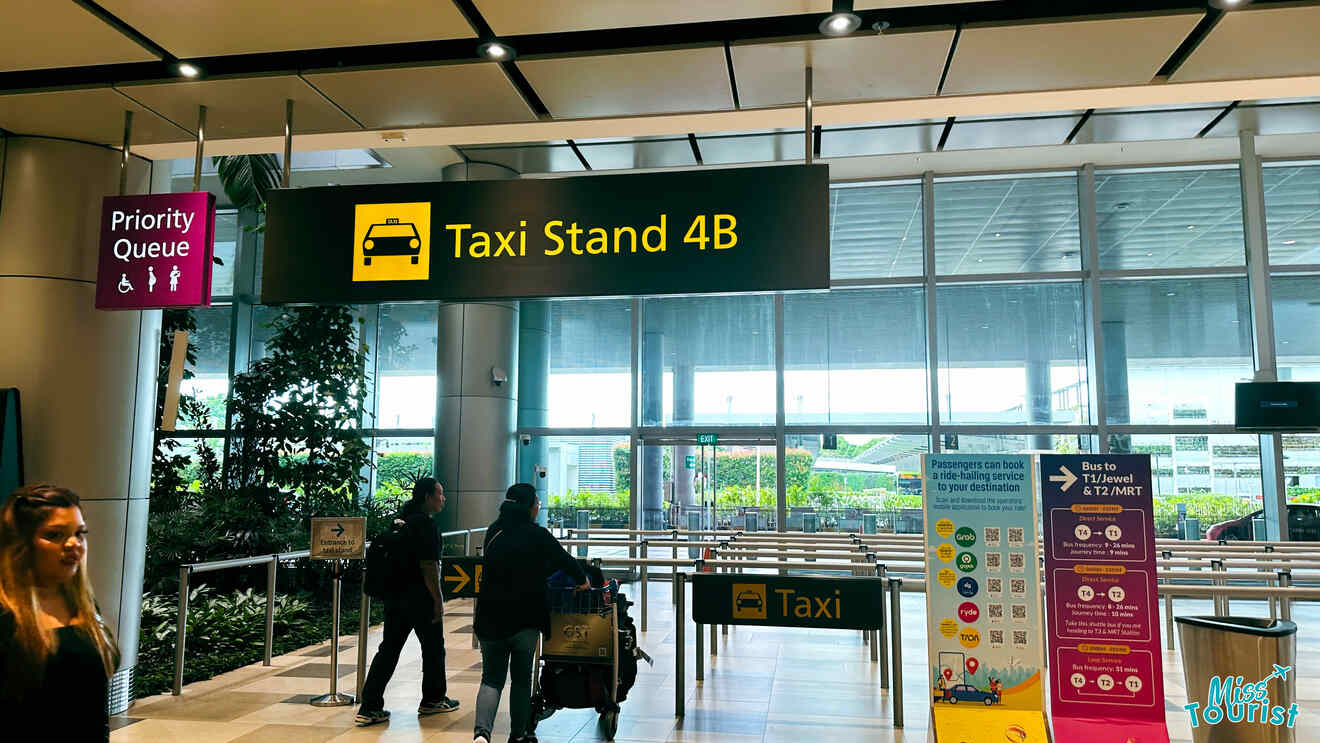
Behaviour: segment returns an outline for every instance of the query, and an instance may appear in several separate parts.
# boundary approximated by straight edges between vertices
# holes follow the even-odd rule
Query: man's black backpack
[[[404,588],[409,569],[416,570],[416,565],[412,564],[411,553],[406,537],[407,527],[405,522],[396,520],[393,524],[391,530],[380,535],[371,542],[366,552],[366,567],[363,590],[371,598],[381,600],[398,595],[400,589]]]

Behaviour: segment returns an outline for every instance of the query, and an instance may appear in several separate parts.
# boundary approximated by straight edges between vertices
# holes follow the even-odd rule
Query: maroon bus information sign
[[[210,304],[215,212],[215,198],[210,192],[183,193],[105,197],[103,206],[96,291],[96,308],[109,310],[132,310],[204,306]]]

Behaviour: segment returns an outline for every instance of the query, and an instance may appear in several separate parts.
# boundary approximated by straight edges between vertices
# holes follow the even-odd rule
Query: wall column
[[[519,314],[518,369],[518,429],[546,427],[548,420],[548,391],[550,336],[550,305],[546,300],[520,301]],[[537,477],[535,470],[537,466],[549,466],[549,446],[544,436],[532,436],[530,444],[517,446],[518,480],[534,484],[543,507],[538,520],[544,526],[548,515],[544,507],[548,505],[547,478]]]
[[[436,439],[434,449],[436,478],[445,486],[448,505],[439,517],[443,529],[465,529],[487,526],[495,519],[507,488],[516,481],[516,430],[519,384],[519,302],[515,302],[441,303],[438,314]],[[460,163],[444,168],[443,180],[513,179],[518,173],[496,165]],[[507,378],[500,384],[494,380],[497,370]]]
[[[641,354],[642,414],[643,426],[658,426],[663,424],[663,392],[665,341],[664,332],[645,331]],[[648,530],[663,529],[663,447],[652,444],[643,448],[642,484],[634,498],[640,497],[642,528]],[[679,471],[680,462],[673,462],[674,472]]]
[[[146,538],[161,312],[102,312],[93,308],[102,197],[118,193],[120,151],[89,144],[36,137],[0,138],[3,180],[0,184],[0,349],[0,384],[19,388],[23,415],[23,451],[27,483],[50,482],[78,492],[91,534],[86,564],[104,619],[114,632],[122,652],[121,668],[112,680],[109,707],[116,714],[129,706],[137,657]],[[128,194],[149,191],[151,163],[130,157]]]
[[[678,357],[675,364],[673,380],[673,424],[677,426],[688,426],[694,423],[695,370],[694,365],[687,356],[685,344],[677,344],[676,353]],[[694,483],[695,468],[689,469],[686,465],[686,457],[696,455],[696,447],[688,445],[674,445],[671,465],[674,487],[674,502],[686,507],[696,506],[696,497]]]
[[[1044,314],[1047,310],[1045,292],[1047,288],[1038,288],[1033,295],[1033,309],[1026,314],[1027,339],[1027,358],[1025,362],[1025,404],[1028,423],[1032,425],[1048,425],[1052,423],[1052,395],[1050,349],[1050,340],[1046,335]],[[1037,450],[1053,450],[1052,437],[1048,434],[1032,434],[1027,437],[1027,448]]]
[[[1103,373],[1105,381],[1105,395],[1108,424],[1123,425],[1130,423],[1130,405],[1128,371],[1128,356],[1126,346],[1126,323],[1122,321],[1103,321],[1101,325],[1105,353],[1103,367]],[[1127,434],[1110,434],[1110,452],[1117,454],[1131,453],[1131,436]]]

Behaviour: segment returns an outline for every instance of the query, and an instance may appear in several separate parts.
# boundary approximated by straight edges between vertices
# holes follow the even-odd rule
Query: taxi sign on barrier
[[[699,624],[742,625],[830,629],[880,630],[884,628],[883,618],[884,582],[875,578],[856,577],[840,578],[757,575],[730,575],[697,573],[690,576],[693,587],[693,620]]]
[[[478,597],[482,575],[482,557],[444,557],[442,560],[441,573],[442,591],[447,599],[466,598],[473,598]]]

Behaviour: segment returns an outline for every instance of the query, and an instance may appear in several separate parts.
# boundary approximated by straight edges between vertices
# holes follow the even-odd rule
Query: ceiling
[[[226,3],[168,3],[161,0],[11,0],[0,35],[0,131],[56,136],[118,146],[126,110],[134,113],[133,146],[179,158],[195,134],[199,106],[207,106],[207,140],[216,152],[260,152],[280,149],[286,101],[294,100],[295,149],[343,149],[399,146],[395,130],[472,132],[474,140],[446,139],[458,158],[494,160],[526,173],[793,160],[805,156],[804,135],[787,128],[800,115],[767,117],[764,112],[802,109],[805,67],[811,65],[820,126],[811,146],[820,158],[1032,146],[1234,136],[1244,126],[1265,134],[1320,133],[1320,77],[1304,77],[1291,87],[1279,78],[1320,75],[1312,41],[1320,31],[1320,3],[1259,0],[1243,10],[1223,13],[1195,0],[1022,3],[939,0],[857,0],[863,28],[849,37],[828,38],[816,30],[831,0],[676,0],[660,3],[637,0],[393,0],[232,0]],[[666,136],[601,137],[599,133],[654,130],[660,117],[692,116],[693,127]],[[477,56],[477,43],[495,37],[517,49],[517,59],[495,64]],[[1050,109],[1022,95],[1093,90]],[[1246,90],[1296,90],[1299,99],[1242,100]],[[193,82],[176,75],[180,60],[198,64],[205,76]],[[869,119],[848,106],[901,103]]]

